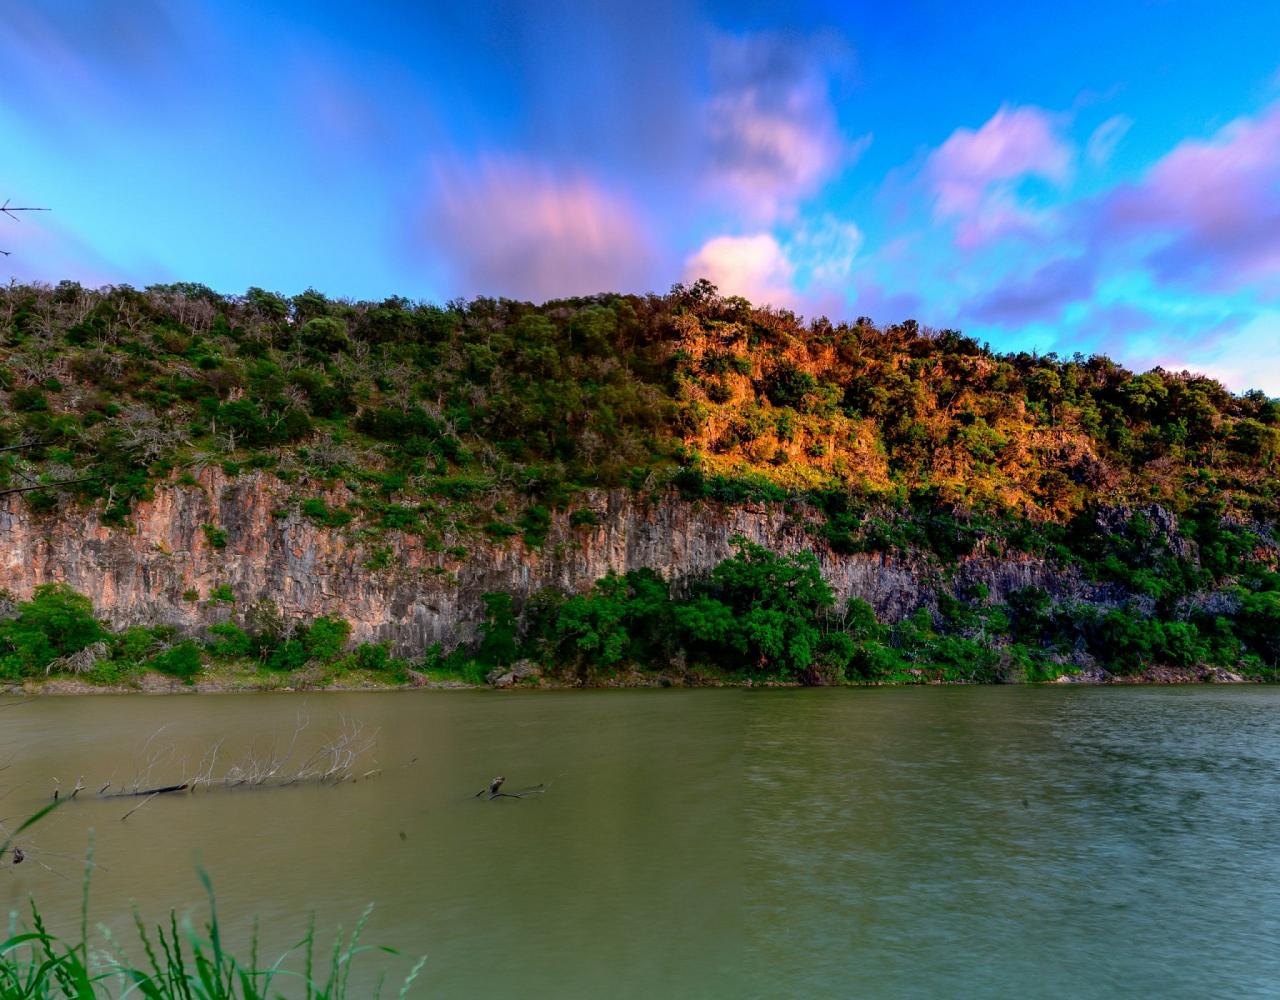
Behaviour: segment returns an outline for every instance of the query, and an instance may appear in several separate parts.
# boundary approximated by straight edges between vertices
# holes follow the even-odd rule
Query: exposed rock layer
[[[448,647],[474,635],[485,591],[505,590],[524,597],[546,587],[579,591],[606,574],[650,566],[678,584],[711,568],[731,554],[731,540],[738,535],[781,553],[812,550],[840,599],[858,595],[871,603],[884,620],[897,620],[932,602],[940,572],[927,561],[831,552],[805,528],[813,513],[774,505],[723,506],[685,501],[673,496],[653,502],[619,489],[588,496],[601,521],[597,527],[571,527],[563,514],[555,516],[546,545],[527,549],[518,538],[502,543],[471,543],[465,559],[429,550],[417,536],[392,534],[370,544],[353,541],[350,532],[320,527],[298,513],[292,489],[263,473],[230,478],[209,468],[195,486],[160,487],[153,500],[137,504],[126,528],[104,526],[95,510],[72,508],[55,515],[35,516],[14,496],[0,502],[0,587],[24,598],[41,582],[63,581],[92,598],[99,613],[115,625],[167,623],[195,632],[231,614],[230,604],[207,600],[216,586],[229,585],[239,609],[268,597],[290,618],[338,615],[352,622],[355,640],[391,640],[400,655],[420,654],[437,641]],[[976,557],[958,566],[954,580],[966,586],[986,584],[994,601],[1021,587],[1040,586],[1059,597],[1107,598],[1072,576],[1038,559]],[[367,568],[375,547],[391,549],[388,569]],[[215,548],[205,530],[207,524],[225,531],[226,547]]]

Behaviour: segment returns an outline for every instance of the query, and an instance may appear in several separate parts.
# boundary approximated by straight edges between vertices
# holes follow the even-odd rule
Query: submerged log
[[[545,791],[546,786],[542,783],[512,792],[504,792],[500,790],[506,778],[498,776],[491,781],[488,787],[476,793],[472,798],[486,797],[486,802],[498,798],[522,798]]]
[[[183,783],[166,786],[130,791],[122,791],[100,796],[104,798],[137,797],[149,796],[184,791],[190,787],[190,782]]]

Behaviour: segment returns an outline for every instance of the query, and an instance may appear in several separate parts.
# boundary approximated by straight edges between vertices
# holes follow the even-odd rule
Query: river
[[[12,910],[34,894],[58,931],[76,931],[82,862],[93,833],[92,917],[127,942],[132,900],[149,922],[169,911],[203,913],[197,865],[212,876],[227,937],[242,946],[256,915],[265,953],[298,939],[311,912],[326,933],[376,902],[365,940],[398,948],[406,957],[366,956],[365,967],[403,975],[416,955],[428,955],[414,997],[1274,997],[1280,976],[1280,687],[1165,688],[950,688],[738,691],[426,692],[266,695],[48,697],[0,702],[0,812],[10,826],[82,776],[88,789],[21,838],[29,862],[0,868],[0,901]],[[289,743],[302,719],[299,754],[355,720],[376,737],[376,774],[350,784],[161,795],[121,820],[140,800],[94,798],[98,786],[191,775],[206,748],[222,739],[218,767]],[[497,773],[513,788],[545,782],[546,792],[521,799],[472,798]]]

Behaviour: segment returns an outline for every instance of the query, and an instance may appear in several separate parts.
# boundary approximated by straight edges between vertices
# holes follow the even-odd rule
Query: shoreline
[[[0,697],[123,695],[315,693],[430,691],[538,691],[652,689],[798,689],[808,687],[839,689],[961,686],[984,687],[1023,686],[1047,687],[1062,686],[1112,687],[1268,684],[1266,678],[1244,675],[1214,667],[1178,668],[1153,667],[1137,674],[1113,674],[1101,669],[1060,676],[1051,680],[992,683],[926,677],[872,682],[845,681],[822,685],[806,685],[796,681],[726,677],[710,675],[676,676],[635,672],[582,682],[541,676],[506,684],[477,684],[454,678],[432,678],[418,673],[404,683],[386,682],[367,676],[334,677],[323,683],[287,675],[242,674],[204,678],[190,684],[154,672],[143,675],[133,684],[100,685],[65,677],[26,681],[0,687]]]

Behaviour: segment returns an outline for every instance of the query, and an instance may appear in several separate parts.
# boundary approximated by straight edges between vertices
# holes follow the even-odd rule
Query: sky
[[[212,0],[0,0],[0,198],[53,211],[0,222],[0,278],[104,285],[197,281],[229,294],[257,286],[292,295],[311,286],[334,297],[442,301],[481,294],[535,300],[605,291],[650,292],[705,276],[725,291],[804,314],[957,328],[997,349],[1110,355],[1135,368],[1186,368],[1280,396],[1280,3],[1184,0],[929,2],[645,3],[229,3]]]

